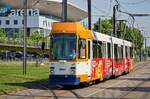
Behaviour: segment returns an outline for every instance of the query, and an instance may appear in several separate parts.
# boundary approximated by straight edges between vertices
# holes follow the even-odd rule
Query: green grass
[[[47,81],[49,72],[48,67],[48,63],[45,63],[45,65],[39,66],[41,65],[37,66],[36,67],[35,62],[28,62],[27,67],[27,75],[23,75],[22,72],[22,62],[10,62],[4,61],[6,62],[0,61],[0,95],[5,94],[12,92],[22,90],[30,88],[26,86],[25,85],[25,84],[30,82],[30,83],[34,82],[32,83],[41,83],[43,81]]]

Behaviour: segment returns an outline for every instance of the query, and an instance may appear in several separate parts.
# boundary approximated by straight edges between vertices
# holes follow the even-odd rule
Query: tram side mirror
[[[44,50],[45,48],[45,42],[42,42],[41,49]]]

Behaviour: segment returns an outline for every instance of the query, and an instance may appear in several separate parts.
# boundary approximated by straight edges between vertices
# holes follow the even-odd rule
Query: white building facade
[[[27,30],[28,36],[32,35],[33,32],[37,31],[41,34],[45,36],[47,36],[50,32],[52,23],[55,22],[61,21],[61,17],[62,13],[61,14],[62,8],[62,0],[41,0],[34,6],[33,6],[37,0],[30,0],[29,4],[28,4],[27,17]],[[20,35],[24,34],[23,33],[23,26],[24,22],[23,19],[24,11],[22,7],[23,7],[23,0],[1,0],[0,5],[0,28],[4,28],[9,36],[13,35],[13,33],[17,33]],[[87,17],[87,12],[72,4],[68,3],[68,20],[71,21],[79,21]]]
[[[27,20],[27,29],[28,35],[30,35],[34,32],[37,31],[45,36],[47,36],[49,33],[50,32],[52,23],[55,22],[60,21],[60,19],[55,17],[43,15],[40,15],[40,13],[39,9],[28,9]],[[7,16],[1,16],[0,19],[0,28],[4,28],[9,35],[12,35],[14,33],[22,33],[23,31],[23,26],[24,22],[23,17],[23,11],[24,10],[20,9],[13,10],[15,9],[11,10],[11,13]]]

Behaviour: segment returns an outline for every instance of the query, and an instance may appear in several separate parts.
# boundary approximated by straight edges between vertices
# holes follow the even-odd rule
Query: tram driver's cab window
[[[86,57],[86,40],[84,39],[79,39],[78,43],[79,53],[78,54],[80,59],[85,59]]]

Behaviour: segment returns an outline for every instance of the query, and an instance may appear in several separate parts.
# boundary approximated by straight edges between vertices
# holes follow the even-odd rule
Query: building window
[[[17,25],[18,24],[18,20],[14,20],[14,25]]]
[[[22,24],[24,25],[24,20],[22,20]]]
[[[10,23],[10,21],[8,20],[6,20],[6,25],[9,25]]]

